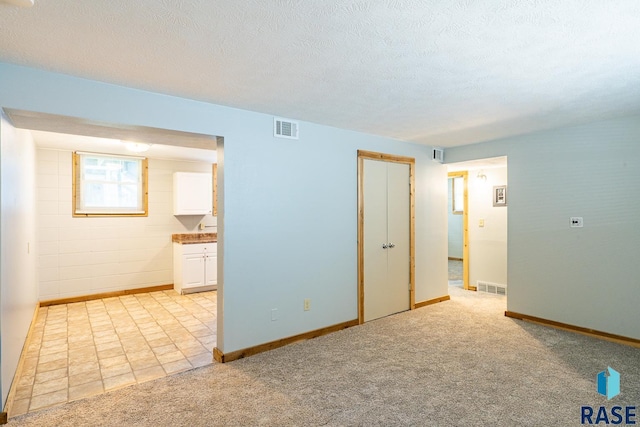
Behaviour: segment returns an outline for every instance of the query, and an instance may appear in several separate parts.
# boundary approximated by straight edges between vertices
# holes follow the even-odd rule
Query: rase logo
[[[636,406],[614,406],[609,409],[603,405],[596,408],[589,406],[581,406],[581,424],[596,425],[604,424],[605,425],[619,425],[624,423],[626,425],[636,425]],[[597,392],[610,400],[620,394],[620,373],[609,366],[606,371],[599,372],[596,377],[596,384]]]
[[[602,395],[607,397],[607,400],[609,400],[616,396],[620,393],[620,373],[610,367],[607,368],[609,375],[607,376],[605,371],[598,373],[597,378],[597,391]]]

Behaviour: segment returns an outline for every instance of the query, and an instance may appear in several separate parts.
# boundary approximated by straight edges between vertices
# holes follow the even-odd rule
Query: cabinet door
[[[174,215],[203,215],[212,213],[212,174],[202,173],[175,172],[174,175]]]
[[[216,253],[210,253],[212,254],[207,253],[205,260],[205,282],[207,286],[216,285],[217,283],[217,257]]]
[[[205,258],[203,253],[198,254],[183,255],[183,288],[187,288],[203,286],[205,285],[204,277],[205,269]]]

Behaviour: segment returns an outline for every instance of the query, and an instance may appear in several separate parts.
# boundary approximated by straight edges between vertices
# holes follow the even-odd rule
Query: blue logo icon
[[[604,396],[609,400],[616,396],[620,393],[620,373],[608,366],[608,376],[607,371],[603,371],[597,374],[597,389],[598,393]]]

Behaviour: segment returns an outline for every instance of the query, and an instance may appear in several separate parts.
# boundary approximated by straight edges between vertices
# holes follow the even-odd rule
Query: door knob
[[[382,247],[383,249],[387,249],[388,247],[388,245],[387,244],[383,244]]]
[[[389,243],[388,246],[390,248],[394,248],[396,245],[392,243]]]

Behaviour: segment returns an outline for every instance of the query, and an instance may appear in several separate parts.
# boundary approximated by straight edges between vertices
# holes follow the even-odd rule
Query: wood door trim
[[[410,157],[380,153],[362,150],[358,150],[358,157],[363,158],[375,160],[379,160],[391,162],[411,164],[414,165],[415,163],[415,158]]]
[[[462,214],[463,218],[463,289],[476,291],[476,287],[469,287],[469,239],[468,216],[468,171],[461,171],[459,172],[448,172],[448,178],[463,177],[464,186],[463,195],[464,208]]]
[[[364,187],[364,181],[363,168],[365,159],[375,160],[405,164],[409,164],[410,182],[410,234],[409,238],[410,242],[410,287],[409,291],[410,297],[410,310],[415,309],[415,197],[415,159],[410,157],[381,153],[362,150],[358,150],[358,169],[357,173],[358,189],[358,256],[358,324],[364,324],[364,212],[364,201],[363,197]]]

